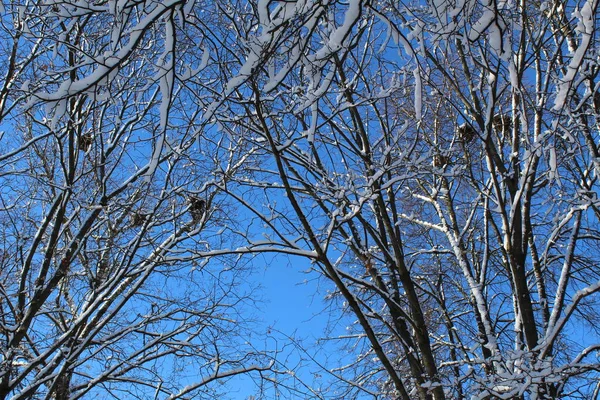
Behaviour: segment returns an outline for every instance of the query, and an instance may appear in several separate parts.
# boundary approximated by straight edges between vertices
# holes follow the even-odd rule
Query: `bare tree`
[[[207,131],[200,122],[201,106],[188,107],[201,92],[196,88],[217,76],[207,44],[199,48],[200,33],[184,26],[199,19],[185,2],[47,2],[3,3],[1,56],[7,68],[0,84],[0,220],[0,398],[164,398],[219,397],[220,386],[210,383],[244,373],[255,374],[257,382],[273,365],[273,355],[245,344],[252,325],[244,312],[252,304],[251,287],[243,283],[245,265],[234,252],[223,250],[228,238],[218,233],[222,226],[236,226],[237,222],[227,214],[228,205],[219,188],[241,169],[246,152],[241,143]],[[207,264],[209,256],[219,256],[214,263]]]
[[[222,188],[262,221],[265,241],[246,235],[253,247],[306,255],[337,290],[332,298],[356,321],[346,336],[357,362],[331,371],[348,390],[345,398],[367,394],[389,398],[588,398],[598,391],[597,293],[600,288],[598,261],[598,117],[596,29],[597,1],[517,2],[436,1],[411,5],[393,1],[352,1],[346,2],[258,2],[250,11],[230,10],[232,29],[241,35],[245,57],[229,77],[222,106],[211,117],[231,136],[246,137],[258,168],[250,175],[235,177]],[[577,332],[593,332],[583,342]],[[263,201],[246,201],[250,195]]]
[[[4,6],[7,16],[2,18],[3,55],[8,66],[0,90],[0,119],[3,131],[0,151],[2,359],[0,397],[74,398],[107,392],[117,397],[164,397],[203,396],[210,381],[253,370],[279,390],[287,387],[264,371],[277,371],[266,354],[229,345],[243,315],[236,284],[238,256],[268,251],[306,257],[336,289],[328,298],[353,322],[340,338],[356,361],[327,369],[334,380],[328,392],[305,388],[312,397],[431,399],[460,398],[590,398],[598,394],[597,293],[600,289],[598,270],[598,111],[597,1],[438,1],[407,3],[386,0],[210,2],[176,1],[160,2],[46,2]],[[206,260],[217,255],[227,268],[211,269]],[[187,366],[195,366],[194,379],[185,375]],[[228,207],[237,207],[239,217],[232,218]]]

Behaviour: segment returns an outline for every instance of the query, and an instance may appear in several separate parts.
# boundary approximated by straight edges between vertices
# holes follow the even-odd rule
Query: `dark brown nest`
[[[188,201],[190,205],[190,211],[192,218],[194,222],[199,222],[203,217],[205,213],[206,209],[206,201],[202,199],[195,197],[189,197]]]
[[[477,133],[475,129],[469,124],[467,123],[463,123],[465,124],[460,125],[457,130],[458,138],[461,142],[467,143],[471,142],[477,135]]]
[[[443,167],[449,164],[450,162],[450,157],[439,154],[437,154],[433,156],[433,166],[438,168]]]
[[[493,128],[498,132],[507,132],[511,129],[512,125],[512,120],[510,116],[506,115],[496,114],[493,119],[492,124],[493,122]]]
[[[137,227],[143,225],[149,216],[148,214],[139,212],[135,212],[132,216],[131,218],[131,222],[132,226]]]
[[[78,143],[78,147],[80,151],[86,152],[89,150],[93,142],[93,136],[90,134],[84,134],[79,137]]]

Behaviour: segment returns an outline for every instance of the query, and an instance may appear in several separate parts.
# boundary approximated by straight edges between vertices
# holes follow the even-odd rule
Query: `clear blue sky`
[[[257,294],[262,301],[258,305],[259,328],[269,332],[273,339],[265,343],[264,338],[256,338],[261,341],[254,344],[259,348],[266,343],[279,348],[288,347],[281,353],[281,360],[287,357],[286,364],[291,368],[296,367],[299,360],[299,350],[292,347],[285,335],[302,341],[309,351],[318,358],[320,362],[325,362],[329,356],[342,356],[333,345],[327,347],[337,354],[316,353],[314,346],[328,326],[329,320],[328,305],[323,299],[327,290],[332,288],[331,282],[320,279],[315,271],[307,273],[311,266],[307,259],[282,255],[273,256],[257,257],[254,261],[256,269],[249,282],[249,286],[260,285],[262,289]],[[232,380],[226,385],[231,389],[228,398],[234,400],[246,400],[250,396],[256,394],[256,388],[250,378],[239,376]],[[307,363],[297,371],[299,378],[313,384],[324,384],[328,376],[315,363]],[[269,398],[275,394],[269,393]]]

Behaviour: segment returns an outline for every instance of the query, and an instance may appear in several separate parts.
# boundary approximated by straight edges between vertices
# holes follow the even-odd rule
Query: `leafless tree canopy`
[[[351,321],[344,336],[334,338],[352,363],[324,365],[330,384],[320,388],[305,387],[303,396],[318,398],[483,399],[597,398],[599,391],[598,292],[600,288],[600,203],[598,199],[600,95],[598,91],[598,1],[438,0],[408,2],[387,0],[180,1],[132,1],[4,3],[1,55],[7,66],[0,90],[0,268],[1,342],[0,397],[84,397],[100,391],[144,398],[203,395],[211,380],[239,373],[276,372],[265,353],[233,351],[224,337],[244,333],[236,283],[246,258],[261,252],[305,257],[334,290],[328,297],[335,309]],[[184,371],[190,364],[197,367],[192,378]]]
[[[224,249],[224,243],[234,245],[222,228],[236,229],[238,222],[228,217],[228,205],[220,188],[239,168],[245,152],[237,139],[202,132],[199,108],[191,96],[195,78],[207,83],[218,77],[218,70],[202,60],[193,21],[186,28],[182,1],[168,3],[108,2],[61,2],[5,3],[2,18],[2,64],[9,67],[4,71],[0,96],[1,139],[0,156],[0,398],[161,398],[220,397],[212,381],[246,372],[256,376],[272,367],[272,356],[243,344],[251,327],[244,310],[252,305],[249,286],[241,287],[246,262]],[[209,255],[219,258],[207,265]]]

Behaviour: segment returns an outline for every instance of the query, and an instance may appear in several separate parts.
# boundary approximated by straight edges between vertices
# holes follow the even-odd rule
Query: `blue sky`
[[[262,300],[258,305],[257,315],[259,319],[258,329],[263,329],[265,333],[270,332],[270,336],[277,338],[277,344],[274,340],[266,341],[262,338],[258,338],[256,345],[267,344],[271,346],[283,347],[290,344],[285,342],[287,336],[303,340],[309,346],[314,345],[317,339],[326,328],[328,319],[326,315],[320,312],[326,306],[320,294],[316,293],[315,281],[305,281],[317,277],[315,273],[305,273],[310,267],[310,261],[297,257],[290,257],[282,255],[272,257],[268,256],[255,258],[256,271],[251,275],[249,286],[260,285],[260,291],[256,293],[258,298]],[[227,384],[231,388],[230,399],[245,400],[250,396],[256,393],[256,388],[249,377],[238,377]],[[310,380],[312,375],[308,370],[316,370],[316,365],[311,368],[303,368],[300,375],[304,379]],[[298,360],[297,354],[288,354],[291,369]],[[290,352],[295,353],[293,349],[289,348]]]
[[[346,325],[352,323],[352,319],[339,316],[339,311],[330,313],[330,304],[323,298],[333,287],[332,283],[318,276],[318,272],[310,271],[311,263],[306,259],[284,255],[267,256],[258,256],[253,262],[255,268],[248,282],[248,286],[260,286],[260,290],[255,292],[258,301],[256,311],[258,336],[254,337],[255,341],[253,345],[260,349],[265,346],[270,350],[276,348],[282,351],[277,360],[285,363],[285,367],[293,369],[299,379],[316,388],[328,389],[330,376],[317,364],[308,360],[309,354],[321,363],[336,367],[352,361],[352,356],[340,351],[335,340],[324,342],[319,341],[328,329],[330,338],[343,333]],[[226,386],[229,390],[227,399],[236,400],[245,400],[258,392],[252,377],[238,376],[229,381]],[[305,398],[291,392],[285,392],[281,398]],[[302,343],[307,353],[294,346],[290,338]],[[271,386],[265,398],[276,398]]]

